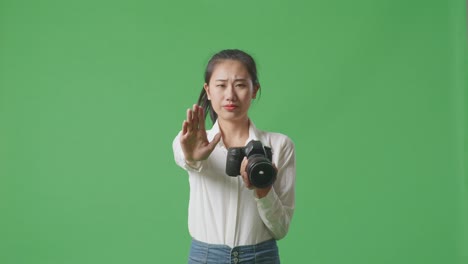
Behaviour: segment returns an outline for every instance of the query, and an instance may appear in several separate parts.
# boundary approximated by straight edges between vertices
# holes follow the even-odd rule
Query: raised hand
[[[221,134],[219,133],[215,136],[211,142],[208,141],[206,132],[205,127],[205,120],[204,109],[198,105],[194,104],[192,109],[187,109],[187,117],[184,121],[182,127],[182,133],[180,139],[181,146],[185,157],[186,161],[191,162],[199,161],[207,159],[213,150],[216,145],[221,139]]]

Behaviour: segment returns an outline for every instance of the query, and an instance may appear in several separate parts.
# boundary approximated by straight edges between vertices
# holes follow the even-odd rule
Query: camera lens
[[[261,155],[256,155],[249,157],[247,168],[248,173],[251,184],[258,188],[265,188],[273,184],[276,179],[276,171],[273,167],[270,161],[265,157]]]

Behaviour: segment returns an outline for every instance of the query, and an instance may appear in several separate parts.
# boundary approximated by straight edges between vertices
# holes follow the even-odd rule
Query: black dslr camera
[[[240,147],[228,148],[228,151],[226,165],[226,174],[230,176],[236,176],[240,175],[240,168],[243,158],[246,156],[248,160],[246,170],[250,181],[252,185],[258,188],[265,188],[271,186],[276,179],[276,171],[272,164],[272,153],[271,148],[263,146],[260,141],[251,140],[245,147]]]

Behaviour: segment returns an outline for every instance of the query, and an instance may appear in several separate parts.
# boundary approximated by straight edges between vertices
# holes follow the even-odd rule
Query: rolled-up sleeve
[[[173,141],[173,145],[172,143],[173,149],[174,157],[176,164],[185,170],[190,171],[194,171],[199,172],[202,170],[203,166],[203,162],[201,161],[194,162],[193,164],[189,164],[186,160],[181,146],[180,141],[181,132],[180,131]]]
[[[295,150],[293,142],[288,137],[282,145],[279,151],[278,164],[276,164],[278,168],[277,180],[266,196],[261,198],[255,197],[259,214],[264,223],[270,231],[273,237],[278,240],[286,236],[293,214],[295,206],[295,183],[296,171]]]

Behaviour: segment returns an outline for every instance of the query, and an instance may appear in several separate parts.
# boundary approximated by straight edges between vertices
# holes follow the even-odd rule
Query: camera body
[[[265,188],[270,186],[275,182],[277,173],[272,164],[272,153],[271,148],[264,146],[260,141],[252,140],[244,147],[235,147],[227,149],[226,174],[234,177],[240,175],[240,168],[243,158],[247,157],[248,161],[246,169],[249,179],[252,185],[258,188]]]

